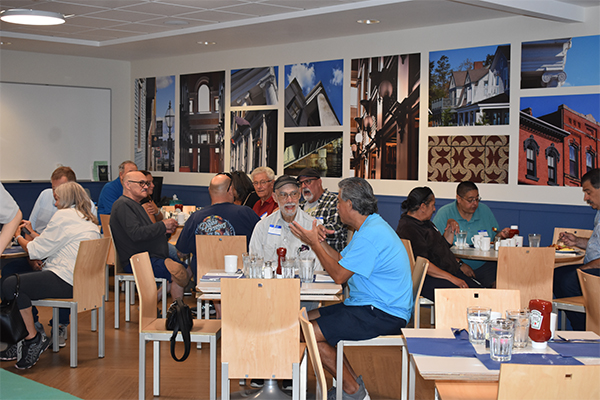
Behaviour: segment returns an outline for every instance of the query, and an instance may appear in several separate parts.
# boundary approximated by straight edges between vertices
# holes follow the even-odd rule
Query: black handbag
[[[191,339],[190,332],[193,326],[193,318],[191,310],[181,299],[176,299],[170,306],[167,312],[166,321],[166,329],[174,331],[170,339],[171,343],[170,350],[171,350],[171,354],[174,360],[180,362],[185,361],[189,355],[191,347]],[[185,348],[185,352],[179,360],[175,354],[175,348],[177,333],[181,332]]]
[[[26,338],[28,334],[27,329],[17,305],[17,299],[19,294],[20,280],[19,275],[15,274],[17,281],[17,283],[13,301],[3,301],[0,305],[0,341],[4,342],[10,345],[15,344]]]

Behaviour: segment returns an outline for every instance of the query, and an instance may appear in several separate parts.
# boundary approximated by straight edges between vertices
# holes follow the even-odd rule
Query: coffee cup
[[[490,237],[483,237],[481,238],[481,242],[480,249],[483,251],[489,251],[491,247],[491,241]]]
[[[237,264],[238,256],[236,255],[225,255],[224,258],[225,272],[230,273],[235,273],[237,270]]]
[[[482,236],[478,234],[472,237],[471,240],[475,248],[478,249],[481,247],[481,242]]]
[[[523,236],[514,236],[513,238],[515,241],[515,246],[518,247],[523,247]]]

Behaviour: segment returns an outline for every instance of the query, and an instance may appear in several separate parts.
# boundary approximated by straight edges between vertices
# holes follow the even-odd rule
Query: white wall
[[[111,89],[111,151],[112,177],[117,176],[118,172],[117,168],[120,162],[133,156],[133,138],[131,124],[132,84],[130,79],[131,75],[129,62],[57,55],[32,53],[4,50],[0,52],[0,81],[7,82],[32,83]],[[89,153],[81,148],[81,157],[87,157]],[[48,180],[52,171],[47,171]]]

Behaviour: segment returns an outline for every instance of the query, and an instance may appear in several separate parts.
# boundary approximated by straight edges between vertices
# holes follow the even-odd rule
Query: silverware
[[[559,335],[555,335],[561,340],[552,340],[552,342],[556,342],[557,343],[561,342],[576,343],[600,343],[600,339],[571,339],[565,338]]]

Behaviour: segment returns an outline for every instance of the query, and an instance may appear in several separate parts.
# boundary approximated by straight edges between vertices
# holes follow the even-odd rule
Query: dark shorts
[[[339,303],[330,306],[319,308],[320,316],[316,321],[323,335],[329,344],[335,347],[340,340],[364,340],[374,338],[383,335],[390,335],[401,334],[401,329],[405,327],[407,323],[404,319],[393,316],[370,305],[362,306],[348,306],[343,303]]]

